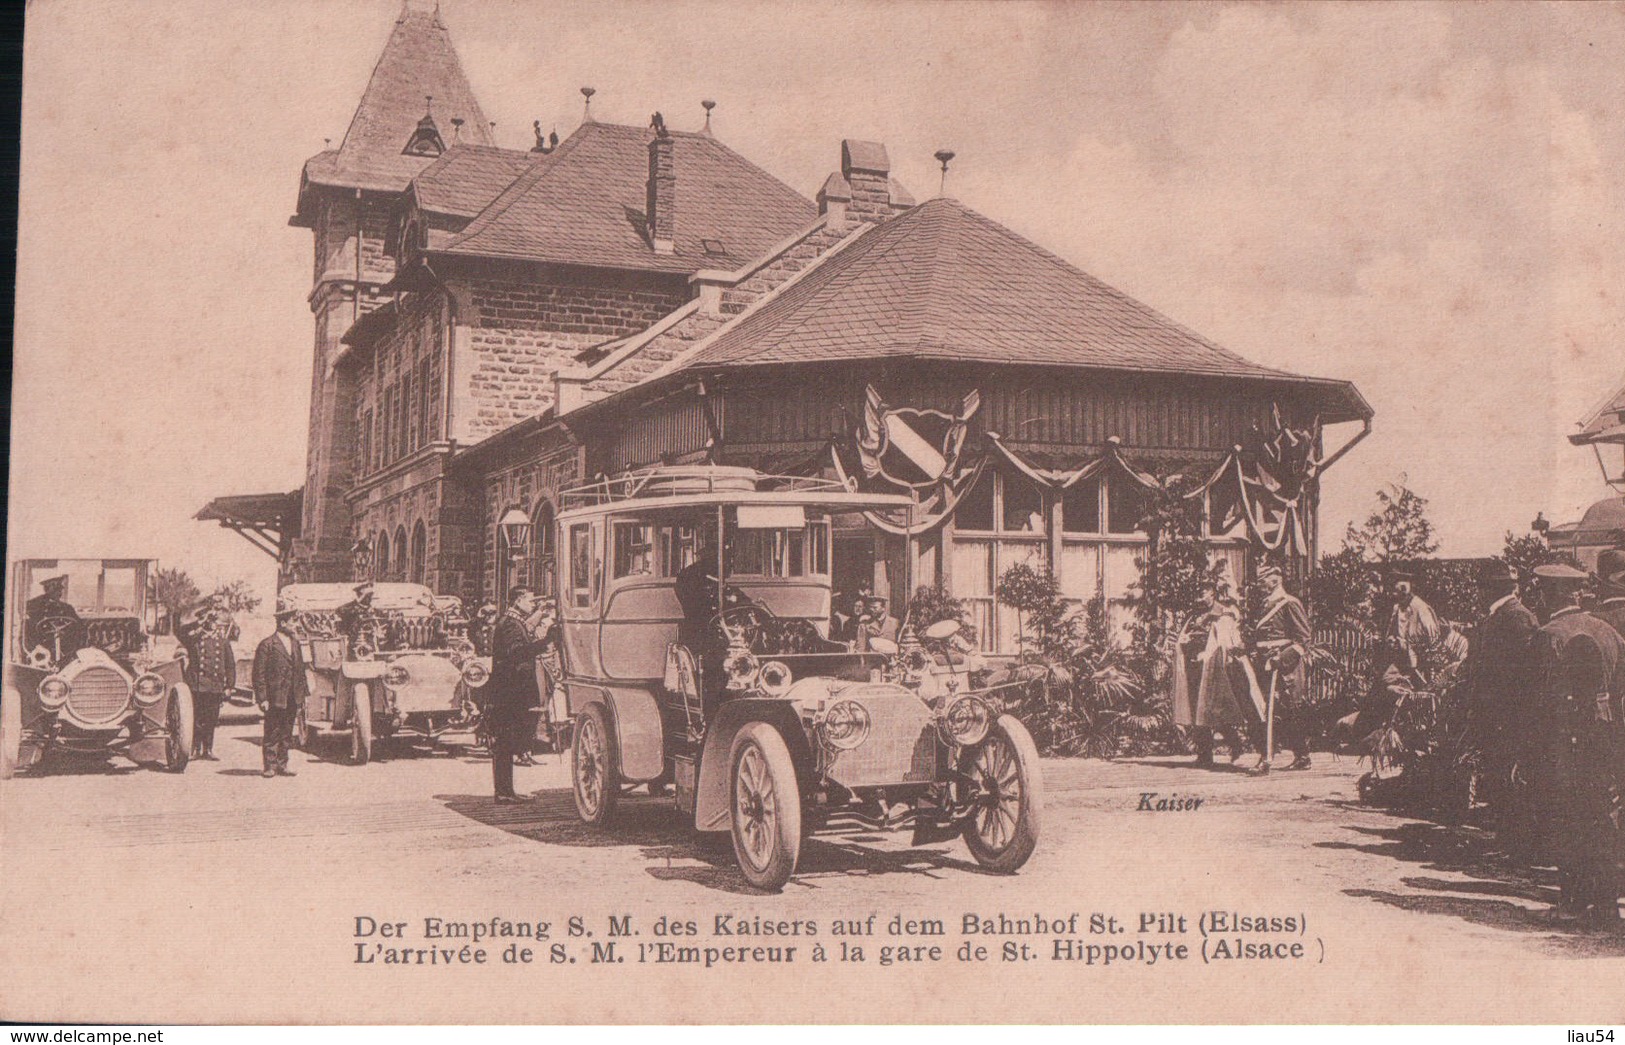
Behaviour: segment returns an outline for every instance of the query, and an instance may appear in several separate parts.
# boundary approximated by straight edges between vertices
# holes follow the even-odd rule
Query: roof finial
[[[663,138],[669,137],[669,132],[667,128],[662,114],[658,111],[652,114],[650,126],[655,133],[656,137]]]
[[[701,102],[702,107],[705,111],[705,120],[703,132],[708,135],[712,133],[711,124],[711,119],[712,111],[717,105],[716,101],[707,99]]]
[[[595,88],[588,86],[584,86],[579,89],[585,100],[584,113],[583,122],[592,122],[590,109],[592,96],[596,93]]]
[[[426,103],[426,116],[432,119],[432,95],[425,95]]]
[[[536,143],[531,151],[545,155],[550,153],[557,147],[558,141],[556,130],[551,134],[551,139],[544,138],[539,119],[532,122]]]
[[[946,181],[950,161],[955,158],[955,154],[952,150],[940,149],[934,153],[934,157],[941,164],[941,180],[939,186],[939,196],[945,195]]]
[[[465,122],[462,118],[454,117],[451,121],[454,128],[454,139],[453,144],[457,144],[460,140],[460,136],[461,128]]]

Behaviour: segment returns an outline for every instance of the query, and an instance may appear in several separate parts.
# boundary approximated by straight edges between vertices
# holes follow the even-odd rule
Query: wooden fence
[[[1319,669],[1310,670],[1310,688],[1312,700],[1316,703],[1333,701],[1339,696],[1340,690],[1353,679],[1356,685],[1366,676],[1367,663],[1374,641],[1366,631],[1355,627],[1338,626],[1316,629],[1313,636],[1314,643],[1332,656],[1338,666],[1335,670]]]

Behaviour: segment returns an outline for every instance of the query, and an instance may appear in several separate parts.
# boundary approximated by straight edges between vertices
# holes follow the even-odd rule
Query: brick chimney
[[[850,192],[850,199],[846,207],[848,217],[853,221],[879,223],[892,214],[890,197],[889,159],[884,144],[852,140],[843,140],[842,145],[842,175]]]
[[[676,177],[674,155],[674,142],[658,112],[653,121],[655,135],[648,145],[648,178],[646,192],[646,215],[648,234],[656,254],[670,254],[674,252],[676,207],[675,202]]]

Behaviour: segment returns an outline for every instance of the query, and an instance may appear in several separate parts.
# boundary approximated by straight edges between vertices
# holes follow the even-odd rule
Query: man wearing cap
[[[255,698],[263,713],[262,777],[295,775],[288,763],[294,723],[309,694],[303,655],[294,630],[295,609],[279,602],[275,612],[276,632],[258,644],[253,665],[253,687]]]
[[[1625,639],[1604,621],[1580,608],[1579,598],[1588,575],[1570,566],[1549,563],[1534,570],[1548,618],[1535,637],[1540,723],[1540,751],[1535,765],[1540,807],[1550,828],[1559,877],[1560,900],[1553,913],[1558,920],[1579,919],[1596,926],[1617,926],[1620,885],[1617,866],[1619,784],[1615,766],[1621,717],[1618,694],[1625,693]]]
[[[352,647],[365,635],[376,630],[375,612],[372,605],[374,590],[373,582],[362,582],[354,586],[355,597],[338,608],[335,615],[339,632],[349,638]],[[373,633],[372,641],[376,642],[381,637]]]
[[[184,656],[184,675],[193,695],[196,719],[192,757],[212,761],[217,760],[211,751],[224,696],[236,687],[236,663],[231,643],[240,633],[219,599],[212,596],[203,602],[189,618],[182,621],[177,634]]]
[[[1476,580],[1482,602],[1487,605],[1486,617],[1473,629],[1464,670],[1469,696],[1469,724],[1482,756],[1483,796],[1498,827],[1510,836],[1518,833],[1521,825],[1514,821],[1512,803],[1512,770],[1524,758],[1523,745],[1532,730],[1533,639],[1540,622],[1519,597],[1517,571],[1495,559],[1482,565]]]
[[[68,575],[63,574],[44,579],[41,583],[42,594],[29,600],[25,608],[25,642],[29,650],[42,647],[50,653],[53,663],[60,665],[71,658],[77,651],[89,643],[86,631],[77,610],[64,599],[69,581]]]
[[[532,711],[540,707],[541,699],[536,674],[536,659],[545,645],[544,627],[547,610],[529,587],[517,586],[508,591],[508,610],[498,619],[493,633],[491,674],[486,686],[485,713],[490,734],[494,797],[497,804],[523,801],[515,792],[513,777],[514,759],[519,752],[528,750],[536,728]]]
[[[1264,609],[1255,627],[1254,656],[1260,688],[1267,695],[1273,694],[1272,706],[1275,725],[1274,736],[1278,744],[1293,751],[1294,759],[1286,768],[1290,770],[1308,769],[1311,764],[1308,733],[1303,704],[1307,696],[1307,665],[1305,657],[1312,635],[1309,616],[1303,604],[1285,588],[1281,568],[1267,564],[1258,571],[1258,578],[1265,590]],[[1257,775],[1270,772],[1272,752],[1267,743],[1258,763],[1251,771]]]

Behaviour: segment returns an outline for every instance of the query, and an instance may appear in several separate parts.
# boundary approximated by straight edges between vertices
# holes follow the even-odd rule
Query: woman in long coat
[[[1200,765],[1212,765],[1215,730],[1224,737],[1234,761],[1242,755],[1241,732],[1258,721],[1257,709],[1261,704],[1260,690],[1252,666],[1245,654],[1241,631],[1241,609],[1227,565],[1222,562],[1207,612],[1191,620],[1181,632],[1174,666],[1172,704],[1175,724],[1188,728]]]

